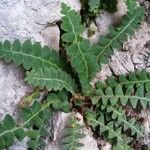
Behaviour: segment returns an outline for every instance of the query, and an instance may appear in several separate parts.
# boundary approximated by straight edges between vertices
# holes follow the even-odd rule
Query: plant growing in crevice
[[[62,45],[65,45],[65,49],[67,57],[66,63],[69,61],[72,67],[72,71],[67,70],[67,64],[63,63],[64,60],[53,50],[46,46],[42,48],[39,42],[33,44],[28,40],[22,44],[19,40],[15,40],[13,44],[8,41],[0,42],[0,58],[2,58],[8,62],[13,61],[16,66],[22,65],[27,71],[25,80],[34,87],[39,87],[40,89],[47,90],[48,94],[43,101],[35,100],[34,101],[30,100],[31,104],[20,109],[21,115],[19,122],[14,120],[10,115],[6,115],[0,126],[0,149],[5,149],[12,145],[16,139],[21,140],[28,136],[29,139],[27,144],[30,149],[37,150],[42,149],[45,144],[45,138],[52,135],[47,129],[47,124],[52,116],[52,112],[59,111],[68,112],[76,110],[84,116],[87,125],[91,126],[94,132],[99,136],[108,141],[112,144],[114,150],[123,150],[132,149],[132,144],[133,140],[143,136],[142,126],[138,120],[132,116],[128,115],[126,107],[129,106],[134,110],[138,107],[145,108],[149,106],[150,98],[150,74],[144,70],[140,72],[131,73],[127,76],[123,75],[119,77],[112,77],[104,82],[100,82],[95,85],[95,87],[91,85],[91,81],[95,76],[97,72],[101,69],[101,64],[107,63],[109,56],[113,54],[115,48],[120,48],[122,43],[126,40],[128,36],[132,35],[139,25],[144,15],[143,8],[137,6],[135,1],[127,0],[128,12],[123,18],[123,20],[119,27],[112,28],[111,26],[109,36],[101,37],[100,45],[93,45],[86,39],[81,36],[86,27],[82,24],[80,14],[71,9],[70,7],[63,3],[61,12],[63,16],[61,20],[61,28],[64,32],[62,36]],[[76,149],[76,147],[82,146],[78,140],[84,136],[80,132],[81,127],[79,127],[76,121],[71,121],[71,125],[66,129],[66,133],[61,143],[60,149],[67,150],[71,150]]]

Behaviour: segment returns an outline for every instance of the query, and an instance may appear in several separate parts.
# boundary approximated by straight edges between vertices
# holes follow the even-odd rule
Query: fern
[[[58,94],[58,95],[53,94],[49,94],[47,98],[44,102],[45,103],[41,103],[35,100],[31,107],[24,107],[21,111],[21,118],[18,124],[10,115],[6,115],[3,121],[0,125],[0,138],[1,140],[0,149],[3,149],[8,147],[12,145],[15,139],[16,138],[21,141],[27,136],[31,139],[27,142],[28,147],[34,150],[39,150],[43,147],[45,146],[45,137],[49,136],[51,135],[47,129],[47,127],[46,125],[51,117],[52,117],[52,111],[57,110],[58,108],[58,104],[60,105],[61,102],[61,106],[60,107],[59,105],[59,110],[60,110],[68,112],[70,108],[69,109],[69,105],[67,102],[68,96],[64,94],[66,93],[63,91],[59,93]],[[64,96],[66,99],[61,100]],[[68,110],[67,108],[68,106]]]
[[[114,123],[116,127],[117,127],[121,126],[124,133],[125,132],[128,130],[131,130],[131,135],[135,135],[136,134],[137,139],[138,137],[142,137],[143,135],[142,129],[141,127],[134,118],[127,118],[127,117],[124,110],[118,106],[103,106],[105,105],[102,106],[104,110],[105,107],[107,113],[111,114],[112,119],[114,119]]]
[[[132,116],[127,115],[126,107],[131,105],[134,112],[136,108],[147,108],[150,104],[150,74],[144,70],[127,75],[113,76],[108,79],[104,82],[98,82],[94,88],[90,83],[100,66],[98,64],[106,63],[109,57],[113,52],[115,48],[120,48],[122,43],[127,39],[127,37],[133,34],[135,29],[137,29],[143,17],[143,9],[137,6],[135,1],[131,0],[127,0],[128,14],[123,17],[122,24],[116,28],[110,28],[109,36],[101,37],[101,44],[96,46],[90,44],[89,40],[83,38],[82,35],[85,29],[80,15],[62,2],[62,20],[61,27],[63,31],[61,44],[65,50],[66,58],[65,62],[70,63],[73,68],[67,72],[63,71],[66,69],[59,54],[46,46],[42,48],[39,42],[33,44],[28,40],[21,44],[20,40],[15,40],[13,44],[8,41],[0,42],[0,58],[2,58],[8,62],[13,61],[17,66],[22,65],[27,71],[25,80],[34,87],[37,87],[34,93],[23,98],[23,107],[21,107],[21,114],[19,122],[14,119],[9,115],[6,115],[0,126],[0,149],[8,149],[17,139],[21,141],[27,136],[29,140],[27,142],[28,148],[34,150],[39,150],[44,148],[46,137],[51,137],[51,133],[47,129],[47,124],[52,116],[52,112],[59,111],[68,112],[73,111],[83,114],[87,125],[91,126],[96,135],[100,136],[104,139],[109,141],[112,145],[114,150],[128,150],[132,149],[133,140],[138,139],[143,136],[143,129],[137,119]],[[64,131],[64,136],[61,141],[61,149],[66,150],[72,150],[84,145],[78,141],[84,137],[84,135],[81,131],[82,126],[78,125],[76,118],[73,116],[68,125]],[[92,11],[96,12],[97,10],[102,8],[105,9],[115,10],[116,3],[110,7],[113,1],[100,1],[98,0],[97,3],[92,3],[88,1]],[[34,97],[39,98],[41,92],[38,88],[42,89],[47,91],[45,98],[41,103],[39,100],[34,100]]]
[[[35,42],[37,43],[32,44],[30,40],[25,41],[22,45],[19,40],[15,40],[13,44],[6,40],[4,43],[0,42],[0,58],[3,58],[8,62],[12,61],[18,66],[22,64],[25,69],[28,70],[32,68],[33,69],[41,68],[41,69],[45,66],[49,67],[53,67],[56,69],[60,68],[61,66],[61,62],[57,53],[53,50],[46,46],[43,49],[40,44],[41,43]]]
[[[27,76],[25,80],[29,82],[28,83],[34,86],[39,86],[42,90],[45,86],[50,92],[52,89],[56,90],[60,90],[60,92],[63,88],[67,88],[65,89],[73,93],[74,93],[76,87],[74,81],[71,77],[72,76],[67,75],[64,71],[63,73],[60,69],[55,70],[57,69],[51,68],[45,68],[42,70],[34,71],[33,69],[31,72],[27,72]]]
[[[0,126],[0,138],[1,140],[0,149],[3,149],[8,147],[12,145],[15,139],[15,137],[19,140],[23,140],[27,135],[30,139],[28,142],[29,147],[31,147],[35,150],[37,150],[41,148],[42,141],[43,141],[42,139],[44,135],[42,134],[46,132],[45,124],[52,114],[49,108],[49,107],[52,102],[48,102],[44,105],[41,104],[37,101],[35,101],[31,107],[24,108],[21,113],[22,114],[22,118],[20,123],[15,122],[15,121],[10,115],[6,115],[3,121]],[[34,129],[35,126],[38,129]],[[50,135],[48,132],[48,136]]]
[[[104,134],[105,134],[106,137],[107,135],[107,139],[111,141],[109,142],[113,142],[111,143],[115,142],[112,140],[116,140],[118,144],[123,144],[127,142],[121,133],[121,128],[116,129],[115,130],[114,125],[112,121],[108,123],[105,122],[105,120],[104,115],[100,115],[100,116],[95,113],[95,112],[88,110],[85,112],[85,114],[88,124],[92,126],[95,131],[98,131],[96,130],[98,126],[99,132],[99,133]]]
[[[128,6],[129,10],[127,15],[124,16],[123,19],[121,26],[114,28],[111,27],[110,30],[109,37],[100,36],[100,43],[101,47],[97,46],[96,45],[95,52],[96,57],[97,55],[97,60],[99,63],[99,64],[103,63],[107,63],[108,59],[111,54],[113,54],[114,49],[119,48],[121,48],[121,44],[126,40],[127,40],[127,37],[133,35],[136,28],[137,29],[139,25],[144,16],[143,9],[141,7],[137,7],[137,5],[135,3],[130,3],[129,1]],[[132,10],[130,10],[130,5],[132,5]],[[134,4],[134,7],[133,5]]]
[[[94,110],[90,112],[86,113],[88,114],[86,118],[91,126],[97,131],[97,127],[99,126],[101,130],[99,130],[102,135],[106,135],[104,136],[112,143],[115,141],[112,139],[117,139],[116,142],[117,145],[123,144],[124,139],[129,142],[125,142],[127,146],[133,139],[134,136],[134,138],[138,138],[143,136],[143,131],[142,126],[138,123],[136,119],[129,117],[131,116],[126,116],[126,113],[123,107],[124,106],[126,106],[130,104],[133,108],[134,109],[140,104],[144,109],[148,106],[150,101],[149,94],[150,88],[149,90],[150,85],[149,78],[150,78],[149,73],[148,73],[144,70],[133,73],[128,74],[130,75],[124,76],[126,75],[122,75],[119,77],[112,77],[105,81],[105,83],[99,82],[96,87],[97,88],[96,95],[98,95],[92,98],[92,102]],[[104,133],[107,131],[107,134]],[[118,145],[117,147],[114,149],[117,149]],[[122,137],[122,142],[121,140]]]
[[[145,108],[149,105],[150,99],[150,78],[149,73],[147,73],[144,69],[143,71],[135,73],[131,73],[126,77],[125,75],[121,75],[118,79],[114,77],[112,77],[106,81],[106,84],[100,83],[99,86],[102,87],[100,90],[97,90],[97,94],[103,95],[101,96],[102,100],[105,99],[105,101],[110,99],[111,100],[112,98],[112,103],[117,103],[120,99],[120,101],[122,104],[123,105],[127,105],[128,102],[130,102],[133,108],[137,108],[136,107],[138,104],[139,101],[144,109]]]
[[[64,135],[62,139],[61,140],[61,150],[75,150],[75,149],[83,146],[84,145],[80,143],[79,140],[80,139],[81,139],[85,136],[84,133],[81,133],[82,126],[81,126],[78,124],[76,119],[75,116],[72,116],[69,123],[68,127],[64,129]]]
[[[68,44],[67,49],[66,47],[67,54],[71,59],[71,63],[72,65],[76,70],[79,76],[81,84],[83,88],[87,89],[87,85],[88,85],[92,78],[95,74],[98,68],[98,66],[95,62],[96,57],[94,55],[93,51],[91,50],[91,46],[88,40],[83,39],[81,36],[81,35],[85,29],[83,25],[81,23],[81,16],[69,7],[62,3],[62,10],[61,12],[63,15],[61,28],[66,32],[62,36],[62,40]]]

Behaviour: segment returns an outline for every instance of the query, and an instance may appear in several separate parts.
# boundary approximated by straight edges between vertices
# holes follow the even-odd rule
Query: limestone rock
[[[95,21],[96,21],[96,24],[101,35],[103,35],[107,33],[108,33],[109,26],[112,24],[112,14],[109,13],[105,11],[104,11],[99,15],[101,16],[97,17]]]
[[[2,61],[0,61],[0,97],[0,119],[1,121],[6,114],[10,114],[15,117],[17,112],[17,104],[20,100],[26,93],[31,92],[32,88],[26,84],[23,80],[24,76],[24,71],[20,67],[16,67],[13,65],[9,63],[6,63]]]
[[[123,48],[122,51],[116,51],[114,55],[109,59],[109,63],[107,68],[111,68],[107,70],[109,75],[110,69],[112,70],[110,71],[116,75],[125,74],[132,72],[136,69],[141,70],[142,68],[146,68],[149,70],[150,70],[149,65],[150,67],[150,48],[148,45],[148,44],[150,40],[150,26],[147,22],[143,22],[140,27],[131,38],[127,39],[129,40],[123,44]],[[96,81],[102,78],[101,76],[103,75],[103,79],[106,79],[108,76],[106,72],[107,72],[105,66],[106,68],[105,64],[103,69],[97,74],[95,79],[94,80]]]
[[[109,66],[115,75],[124,74],[128,74],[126,73],[132,72],[134,71],[134,67],[133,63],[131,59],[131,57],[128,52],[116,52],[110,59],[110,61]]]
[[[81,9],[81,5],[80,0],[60,0],[63,2],[68,5],[73,9],[77,11],[80,11]]]
[[[118,0],[117,9],[119,10],[114,14],[119,17],[120,17],[124,16],[127,12],[127,9],[126,0]]]
[[[98,147],[97,142],[93,137],[93,133],[91,129],[90,128],[86,128],[83,118],[83,116],[81,114],[77,113],[76,116],[77,117],[79,121],[78,122],[79,124],[84,126],[84,127],[81,132],[83,132],[85,135],[85,137],[79,141],[83,144],[84,144],[84,146],[80,148],[76,149],[79,150],[99,150]]]
[[[145,118],[144,121],[144,139],[143,140],[144,144],[148,145],[149,148],[150,146],[150,110],[148,109],[144,111],[142,111],[141,116]]]
[[[137,31],[136,31],[135,35],[128,39],[128,41],[124,43],[123,48],[124,50],[128,50],[130,52],[131,58],[134,64],[136,69],[138,69],[145,68],[149,66],[148,63],[150,51],[150,48],[148,47],[146,47],[146,45],[150,40],[150,24],[149,24],[145,22],[143,22],[139,30]]]
[[[9,63],[6,63],[2,61],[0,61],[0,99],[0,121],[3,120],[3,119],[6,114],[10,114],[14,117],[12,118],[16,118],[17,114],[17,105],[18,103],[21,99],[24,96],[28,93],[32,91],[32,88],[23,81],[25,75],[23,69],[19,67],[15,67],[15,66]],[[9,149],[12,150],[25,150],[26,148],[25,141],[21,142],[17,142]]]
[[[67,124],[69,119],[71,115],[71,113],[64,113],[60,112],[56,114],[55,114],[53,118],[53,139],[51,143],[44,149],[47,150],[52,150],[50,149],[57,150],[61,150],[59,149],[60,143],[60,141],[63,135],[63,130]],[[92,133],[91,129],[87,129],[83,120],[83,116],[81,114],[77,113],[76,116],[77,117],[79,121],[78,122],[79,124],[84,126],[84,127],[81,132],[85,132],[84,133],[86,136],[78,142],[82,142],[80,143],[84,144],[84,147],[78,148],[78,150],[98,150],[97,142],[96,141],[93,137],[93,133]]]
[[[43,29],[40,33],[43,38],[44,40],[45,38],[45,44],[46,42],[48,46],[49,45],[52,46],[50,47],[57,51],[59,51],[59,47],[60,37],[60,31],[57,25],[53,25],[55,26],[46,27],[48,28]]]
[[[34,0],[36,1],[28,0],[3,0],[1,1],[0,2],[0,19],[1,17],[0,26],[0,38],[1,40],[8,39],[13,41],[15,39],[19,39],[23,41],[26,39],[30,39],[33,41],[38,41],[42,43],[43,45],[47,44],[43,38],[40,34],[40,31],[46,27],[47,23],[51,23],[60,20],[60,0],[50,0],[52,1],[46,0]]]

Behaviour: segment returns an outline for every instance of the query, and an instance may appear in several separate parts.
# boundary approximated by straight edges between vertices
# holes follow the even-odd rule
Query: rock
[[[126,74],[130,72],[133,72],[134,70],[134,66],[132,61],[131,58],[130,54],[127,52],[116,52],[110,59],[109,66],[115,75]]]
[[[57,26],[53,27],[54,31],[49,26],[49,32],[45,32],[41,34],[41,31],[46,30],[48,23],[52,23],[60,20],[60,0],[34,0],[36,1],[28,0],[0,0],[0,19],[1,17],[0,24],[0,40],[4,40],[7,39],[14,42],[14,39],[20,39],[22,42],[27,39],[31,39],[33,41],[39,41],[43,45],[47,45],[51,46],[55,49],[59,49],[59,30]],[[15,67],[14,65],[0,61],[0,95],[1,93],[0,102],[1,106],[0,109],[0,120],[2,120],[5,114],[11,114],[15,119],[17,112],[17,104],[23,96],[33,89],[23,81],[24,77],[25,77],[23,69],[19,67]],[[20,150],[26,149],[26,139],[22,142],[17,142],[9,149],[13,150],[17,150],[16,149]],[[50,31],[53,31],[51,35]],[[50,36],[53,35],[53,39],[52,36]]]
[[[58,52],[59,50],[60,35],[60,31],[57,25],[49,27],[48,27],[44,29],[41,31],[41,35],[43,38],[44,40],[45,38],[45,43],[48,43],[46,44],[51,46],[51,48],[52,48]]]
[[[146,47],[146,45],[150,40],[150,25],[148,23],[144,22],[141,25],[140,29],[136,31],[136,33],[132,37],[128,39],[128,41],[124,43],[123,48],[123,50],[128,51],[129,51],[132,60],[136,69],[146,68],[148,65],[148,60],[150,56],[150,51],[149,47]]]
[[[150,146],[150,110],[148,109],[144,111],[142,111],[141,116],[146,119],[144,119],[144,125],[143,123],[144,129],[144,139],[143,140],[144,144],[146,144],[149,148]]]
[[[80,0],[60,0],[63,2],[68,5],[73,9],[77,11],[80,11],[81,9],[81,5]]]
[[[117,12],[113,14],[106,11],[102,11],[98,17],[96,17],[95,22],[97,27],[96,31],[94,35],[90,37],[89,38],[91,42],[92,43],[96,44],[99,43],[100,39],[100,35],[106,35],[109,31],[109,27],[110,25],[119,23],[121,19],[121,17],[127,13],[127,8],[126,4],[124,0],[118,0],[118,6],[117,4],[118,10]],[[84,36],[86,37],[85,34]]]
[[[139,0],[140,3],[143,7],[144,5],[145,11],[145,21],[150,24],[150,4],[149,0]]]
[[[49,143],[48,143],[45,149],[46,150],[51,150],[51,149],[55,150],[59,150],[60,142],[61,139],[63,135],[63,130],[68,122],[69,119],[71,115],[71,113],[68,113],[58,112],[54,114],[52,121],[52,136],[53,134],[52,141]]]
[[[60,150],[59,147],[61,138],[63,137],[63,130],[68,123],[68,121],[72,114],[70,113],[64,113],[60,112],[56,114],[55,114],[53,118],[53,136],[54,134],[52,142],[44,149],[47,150],[52,150],[50,149],[56,150]],[[88,129],[87,129],[83,120],[83,116],[81,114],[77,113],[76,116],[77,117],[79,121],[78,122],[79,124],[84,126],[84,128],[80,131],[83,132],[86,136],[78,142],[80,142],[80,143],[84,144],[84,147],[79,148],[76,150],[98,150],[97,142],[96,141],[93,137],[93,134],[90,128]]]
[[[17,112],[17,105],[18,103],[21,99],[24,96],[28,93],[32,91],[32,88],[23,81],[25,75],[23,69],[19,67],[15,67],[15,66],[9,63],[6,63],[2,61],[0,61],[0,99],[0,121],[2,121],[5,115],[8,114],[12,115],[14,119],[15,118],[16,120]],[[26,148],[25,139],[25,141],[21,142],[16,142],[11,148],[10,146],[10,150],[25,150]]]
[[[24,72],[22,68],[18,67],[16,67],[13,65],[9,63],[6,63],[2,61],[0,61],[0,97],[0,119],[1,121],[6,114],[10,114],[14,117],[16,117],[17,109],[17,104],[24,95],[32,91],[32,88],[26,84],[23,80],[24,76]]]
[[[13,146],[10,147],[9,150],[27,150],[27,144],[26,146],[27,139],[24,139],[22,142],[16,141]]]
[[[130,37],[123,45],[123,47],[122,51],[116,51],[114,55],[109,59],[109,66],[107,67],[105,65],[103,66],[101,71],[98,73],[93,81],[97,81],[102,79],[106,79],[110,75],[110,69],[105,70],[107,69],[105,68],[111,68],[111,72],[116,75],[125,74],[130,73],[128,72],[133,72],[135,69],[140,70],[143,68],[147,68],[147,70],[150,70],[150,49],[148,45],[148,43],[150,40],[150,26],[148,23],[144,22],[143,22],[140,27],[135,33],[134,36]],[[108,76],[107,74],[108,71]]]
[[[1,40],[8,39],[13,41],[16,38],[21,40],[22,42],[26,39],[30,39],[33,41],[40,41],[43,45],[47,44],[44,38],[40,35],[40,31],[44,29],[47,25],[47,23],[52,23],[57,21],[60,20],[60,0],[50,0],[52,1],[46,0],[35,0],[34,2],[31,0],[7,0],[3,0],[1,1],[0,2],[0,19],[1,17],[0,26],[1,31],[0,34],[0,38]]]
[[[62,132],[68,122],[69,118],[71,117],[71,113],[67,113],[60,112],[56,113],[55,113],[53,117],[53,130],[52,128],[53,134],[53,139],[51,139],[55,142],[62,137]]]
[[[94,86],[96,82],[100,81],[104,81],[109,77],[113,74],[112,73],[108,64],[103,64],[102,66],[102,70],[96,74],[96,77],[92,80],[91,84]]]
[[[95,21],[96,21],[96,24],[98,28],[99,32],[101,35],[106,35],[104,34],[108,33],[109,29],[108,31],[110,25],[112,24],[112,14],[109,13],[105,11],[104,11],[100,14],[101,15],[97,17]]]
[[[119,17],[120,17],[124,16],[127,12],[127,9],[126,0],[118,0],[117,9],[119,10],[114,14]]]
[[[81,114],[77,113],[76,116],[78,119],[78,123],[84,127],[81,132],[83,132],[85,135],[85,137],[79,141],[80,143],[84,144],[84,146],[80,148],[76,149],[79,150],[99,150],[97,142],[93,137],[93,133],[91,129],[90,128],[86,128],[86,126],[84,122],[83,117]]]
[[[111,150],[112,148],[112,146],[108,143],[106,143],[105,146],[103,146],[101,150]]]

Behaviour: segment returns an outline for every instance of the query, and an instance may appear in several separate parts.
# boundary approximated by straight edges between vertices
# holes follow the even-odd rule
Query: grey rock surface
[[[31,92],[32,88],[26,84],[23,80],[24,76],[23,69],[19,67],[15,67],[14,65],[6,63],[2,61],[0,61],[0,97],[0,120],[2,120],[5,114],[10,114],[14,116],[16,116],[17,111],[17,104],[20,100],[26,93]]]
[[[81,9],[81,5],[80,0],[61,0],[61,2],[63,2],[68,5],[72,7],[70,8],[72,8],[77,11],[80,11]]]
[[[60,150],[60,141],[63,135],[63,131],[65,127],[68,123],[68,121],[72,114],[70,113],[65,113],[59,112],[55,114],[53,118],[53,139],[49,145],[48,144],[46,148],[44,149],[47,150]],[[98,148],[97,141],[93,138],[93,134],[90,128],[86,128],[86,126],[83,120],[83,116],[80,114],[78,113],[74,116],[79,119],[76,120],[78,120],[78,124],[83,125],[81,126],[85,126],[81,129],[81,133],[84,133],[85,135],[85,137],[81,139],[80,140],[79,142],[84,144],[84,146],[80,148],[76,149],[79,150],[98,150]]]
[[[44,0],[34,0],[36,1],[30,0],[3,0],[1,1],[0,2],[0,19],[1,17],[0,26],[0,39],[4,40],[5,39],[13,40],[17,38],[17,39],[21,39],[22,41],[26,39],[30,39],[33,41],[39,41],[43,44],[47,44],[44,38],[40,35],[40,31],[46,27],[47,23],[50,23],[55,22],[60,19],[60,1],[58,0],[50,0],[52,1]]]
[[[45,39],[46,44],[50,46],[52,47],[50,48],[52,48],[58,52],[59,50],[60,35],[60,31],[58,26],[56,25],[48,27],[47,27],[42,30],[41,31],[40,33],[43,39]]]

